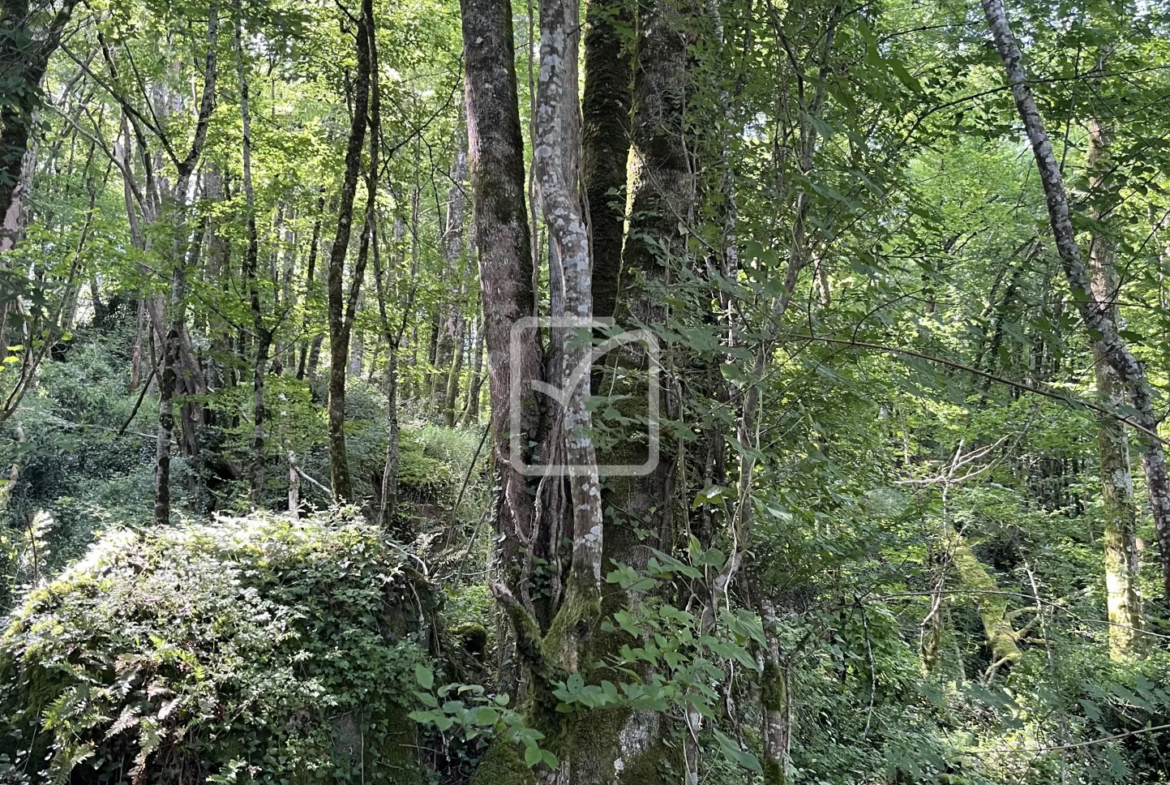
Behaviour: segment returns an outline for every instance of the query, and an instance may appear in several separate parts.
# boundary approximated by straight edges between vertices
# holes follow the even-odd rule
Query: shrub
[[[297,521],[265,515],[143,532],[120,528],[106,533],[81,560],[50,585],[27,596],[0,643],[0,779],[27,782],[177,783],[255,781],[272,783],[361,782],[413,783],[421,776],[414,757],[415,731],[403,706],[413,704],[414,666],[425,661],[418,621],[428,609],[418,607],[428,597],[407,569],[400,551],[347,511]]]

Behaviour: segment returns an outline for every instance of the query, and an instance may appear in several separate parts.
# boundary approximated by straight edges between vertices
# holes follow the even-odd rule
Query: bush
[[[363,782],[411,783],[421,776],[414,757],[415,731],[404,707],[413,703],[414,667],[425,659],[418,622],[430,609],[419,607],[428,595],[408,571],[400,551],[349,511],[298,521],[267,515],[144,532],[115,528],[99,540],[85,557],[50,585],[29,595],[0,642],[0,779],[19,782],[186,783],[256,781],[272,783]]]

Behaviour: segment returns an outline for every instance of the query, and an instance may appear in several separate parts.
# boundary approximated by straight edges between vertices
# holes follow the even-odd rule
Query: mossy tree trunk
[[[1136,508],[1126,425],[1113,417],[1101,414],[1098,418],[1098,441],[1102,496],[1103,537],[1110,658],[1121,662],[1137,654],[1138,635],[1142,624],[1138,583],[1138,554],[1136,544]],[[1093,295],[1115,324],[1119,324],[1117,300],[1120,283],[1115,264],[1116,254],[1112,239],[1103,231],[1093,237],[1090,252]],[[1109,174],[1112,164],[1109,154],[1111,129],[1094,117],[1089,124],[1090,142],[1087,160],[1092,179],[1092,191],[1103,196],[1108,203],[1105,208],[1093,210],[1099,226],[1107,225],[1110,211],[1117,198],[1117,190]],[[1109,411],[1118,411],[1123,402],[1121,383],[1097,344],[1093,348],[1098,402]]]
[[[990,571],[979,561],[972,548],[947,520],[944,524],[944,537],[962,589],[970,593],[978,610],[988,645],[992,653],[992,670],[1017,662],[1022,655],[1018,644],[1019,634],[1013,627],[1008,594],[1002,591]]]
[[[616,304],[624,231],[628,158],[630,147],[630,115],[633,77],[632,62],[634,41],[622,35],[622,29],[634,27],[634,6],[630,0],[591,0],[585,5],[584,63],[584,88],[582,106],[582,178],[587,197],[592,246],[594,314],[599,317],[612,317]]]
[[[686,24],[700,13],[696,5],[654,0],[637,4],[614,0],[597,0],[587,8],[585,110],[585,168],[595,240],[595,296],[598,315],[614,314],[620,326],[665,324],[668,316],[665,293],[678,266],[691,264],[686,235],[678,229],[694,217],[695,191],[686,120],[688,52]],[[575,770],[582,784],[667,782],[667,771],[684,769],[679,749],[668,744],[663,714],[617,709],[589,713],[580,719]],[[605,522],[604,564],[615,562],[642,571],[651,548],[670,549],[677,512],[674,449],[663,441],[656,464],[643,476],[609,476],[606,481],[606,508],[614,511]],[[645,419],[652,378],[651,357],[635,342],[613,353],[621,373],[598,373],[600,394],[627,396],[614,407],[636,421]],[[631,437],[623,428],[614,428],[617,443],[605,447],[601,463],[638,466],[650,458],[649,443]],[[606,614],[629,606],[638,599],[608,584],[602,602]],[[616,653],[626,641],[620,633],[600,633],[593,646],[598,653]],[[619,225],[621,202],[614,197],[628,187],[630,212],[624,242],[610,231]],[[622,30],[631,26],[638,32],[634,41],[625,40]],[[620,253],[620,280],[609,279]],[[666,418],[676,416],[663,390]],[[621,679],[602,670],[593,678]]]

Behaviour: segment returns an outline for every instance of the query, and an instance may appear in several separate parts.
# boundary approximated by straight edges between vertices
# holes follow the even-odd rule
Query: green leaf
[[[424,688],[429,689],[433,688],[434,682],[434,674],[431,668],[421,664],[419,664],[414,667],[415,678],[418,684]]]

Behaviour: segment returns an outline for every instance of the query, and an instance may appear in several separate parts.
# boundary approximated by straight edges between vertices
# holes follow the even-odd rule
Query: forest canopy
[[[139,785],[365,783],[468,785],[959,785],[1170,783],[1170,472],[1166,460],[1170,370],[1170,5],[1088,0],[339,0],[0,0],[0,639],[0,781],[33,785]]]

